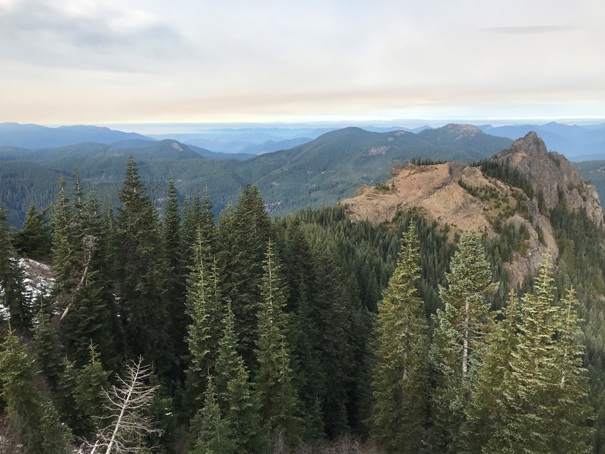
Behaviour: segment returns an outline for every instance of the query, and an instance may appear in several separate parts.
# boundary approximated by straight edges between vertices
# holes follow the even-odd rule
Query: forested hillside
[[[603,319],[605,252],[602,229],[585,212],[568,204],[564,192],[543,212],[552,224],[559,255],[544,259],[537,273],[515,289],[500,272],[503,263],[490,236],[461,232],[427,218],[422,210],[401,211],[391,220],[378,225],[349,219],[343,207],[308,209],[272,220],[257,186],[247,184],[234,204],[215,217],[210,195],[188,197],[182,204],[174,181],[165,183],[163,216],[159,216],[137,163],[130,158],[120,184],[118,208],[114,210],[85,188],[77,172],[72,183],[62,182],[46,226],[43,212],[31,209],[23,229],[11,234],[3,214],[0,236],[0,279],[3,314],[0,354],[0,446],[7,452],[62,453],[77,445],[85,452],[124,452],[128,449],[152,447],[159,452],[225,453],[258,452],[328,452],[338,446],[346,452],[495,452],[602,452],[605,438]],[[19,254],[51,262],[55,278],[51,296],[31,299],[15,257]],[[515,172],[490,170],[503,186],[524,183]]]
[[[10,147],[0,147],[0,199],[7,209],[9,222],[20,226],[32,201],[41,210],[51,205],[58,195],[57,175],[63,175],[69,184],[73,184],[74,168],[79,169],[82,186],[89,191],[95,191],[102,201],[118,207],[118,195],[124,168],[130,155],[139,163],[141,175],[145,180],[154,204],[160,206],[167,188],[166,181],[173,176],[182,203],[187,195],[191,196],[207,187],[212,195],[216,215],[230,203],[234,204],[241,188],[248,182],[255,184],[260,188],[271,214],[282,215],[310,206],[332,204],[344,196],[350,196],[360,183],[375,184],[388,176],[388,170],[393,163],[418,158],[459,160],[468,162],[488,157],[511,144],[509,139],[484,134],[474,127],[459,125],[450,125],[441,128],[416,134],[404,131],[383,133],[370,132],[357,128],[348,128],[328,133],[312,141],[290,149],[267,154],[243,161],[182,144],[174,140],[164,140],[146,145],[128,143],[113,145],[86,143],[57,148],[35,149],[29,150]]]

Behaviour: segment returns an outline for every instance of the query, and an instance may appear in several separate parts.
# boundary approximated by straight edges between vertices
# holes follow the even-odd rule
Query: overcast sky
[[[160,122],[275,122],[412,119],[605,119],[605,2],[601,0],[425,0],[421,1],[351,0],[243,1],[153,0],[0,0],[0,121],[48,124],[102,124]]]

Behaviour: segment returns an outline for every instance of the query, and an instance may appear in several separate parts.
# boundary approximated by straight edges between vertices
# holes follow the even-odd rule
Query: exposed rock
[[[513,285],[520,285],[527,274],[537,271],[541,263],[549,253],[554,257],[559,255],[550,221],[540,214],[536,202],[528,200],[519,190],[493,178],[486,178],[479,168],[459,163],[450,163],[422,166],[407,163],[394,166],[391,172],[391,178],[377,187],[363,186],[359,187],[354,197],[341,201],[349,217],[355,220],[368,220],[375,223],[391,221],[398,211],[420,208],[426,217],[443,225],[448,224],[454,232],[462,233],[474,231],[492,238],[498,237],[492,226],[494,219],[500,216],[507,206],[514,206],[516,196],[525,197],[528,205],[528,210],[534,220],[534,224],[517,214],[500,220],[519,226],[523,223],[530,235],[526,243],[527,254],[522,255],[514,252],[512,262],[505,265]],[[490,192],[498,196],[484,199],[471,194],[468,188],[486,193]],[[542,242],[536,229],[539,225],[543,235]]]
[[[516,140],[510,148],[495,155],[492,159],[500,161],[504,161],[517,168],[528,177],[536,193],[542,191],[546,205],[549,210],[555,207],[559,203],[560,193],[564,194],[566,202],[569,208],[574,211],[585,209],[588,215],[595,223],[603,228],[603,213],[597,192],[594,186],[583,181],[578,172],[563,155],[555,152],[548,152],[542,139],[534,132],[530,132],[523,138]]]

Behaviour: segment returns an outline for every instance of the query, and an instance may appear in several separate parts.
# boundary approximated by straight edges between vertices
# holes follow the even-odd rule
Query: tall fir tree
[[[427,359],[429,344],[427,331],[428,327],[423,310],[423,302],[418,296],[415,285],[420,278],[420,255],[417,236],[414,231],[414,225],[410,224],[403,236],[402,246],[396,268],[382,299],[378,306],[376,362],[372,373],[372,386],[375,402],[371,419],[373,429],[372,433],[377,442],[390,452],[405,453],[417,453],[425,451],[429,411],[429,372]]]
[[[39,211],[34,203],[30,203],[22,229],[14,233],[13,242],[16,250],[21,254],[31,259],[39,260],[48,258],[51,252],[51,236],[47,216],[48,209]]]
[[[173,178],[170,178],[167,200],[162,226],[165,247],[167,271],[165,281],[165,288],[167,300],[167,308],[169,328],[169,335],[174,343],[176,358],[182,358],[186,357],[187,347],[185,340],[186,327],[189,321],[185,309],[186,303],[186,281],[187,273],[184,255],[184,244],[181,236],[182,232],[180,210],[178,197]],[[175,381],[182,379],[182,366],[176,362],[170,374]]]
[[[200,228],[198,234],[194,251],[195,263],[188,278],[187,293],[187,313],[192,321],[187,328],[186,340],[189,352],[189,366],[187,372],[187,397],[189,409],[193,415],[202,405],[202,400],[208,376],[213,374],[218,353],[224,315],[224,306],[222,298],[216,261],[205,252]]]
[[[231,302],[236,321],[236,328],[240,341],[240,351],[248,367],[252,370],[256,369],[253,352],[257,336],[257,315],[260,298],[260,289],[258,284],[263,274],[262,266],[271,227],[271,222],[259,190],[255,185],[247,184],[240,194],[236,208],[221,219],[223,225],[219,225],[221,249],[220,263],[224,267],[223,280],[224,294]]]
[[[514,431],[515,411],[515,402],[511,399],[516,393],[516,381],[513,375],[511,364],[518,353],[520,321],[521,314],[517,296],[512,289],[509,293],[508,303],[502,312],[502,318],[486,336],[486,347],[477,374],[476,389],[469,404],[466,408],[466,420],[462,428],[464,449],[470,453],[480,453],[485,450],[508,446],[511,438],[515,437]]]
[[[119,197],[122,205],[118,210],[116,240],[118,245],[116,261],[117,291],[127,350],[131,357],[143,356],[148,362],[153,363],[157,371],[164,373],[170,368],[173,358],[171,341],[168,337],[167,326],[167,310],[164,289],[166,271],[164,259],[163,245],[158,216],[148,196],[139,176],[138,166],[131,157],[128,162],[124,180]]]
[[[444,305],[444,309],[439,309],[434,317],[435,323],[434,337],[430,354],[436,388],[433,394],[433,414],[434,424],[431,430],[430,442],[433,448],[447,452],[455,452],[461,434],[460,429],[464,421],[465,407],[469,402],[476,380],[476,373],[485,343],[485,336],[493,324],[489,306],[489,297],[498,288],[492,281],[492,274],[480,237],[473,233],[464,235],[460,238],[459,246],[450,263],[450,272],[445,275],[449,286],[440,288],[440,295]]]
[[[237,337],[234,325],[234,315],[229,305],[228,305],[224,323],[223,336],[219,342],[219,353],[216,365],[216,374],[214,382],[216,386],[217,401],[230,432],[236,434],[235,445],[236,452],[259,453],[264,452],[266,448],[260,424],[259,413],[259,402],[256,394],[249,379],[249,373],[237,349]]]
[[[351,317],[352,308],[350,307],[344,282],[344,274],[337,257],[337,253],[329,243],[320,243],[316,261],[317,279],[315,283],[317,291],[313,309],[316,313],[316,324],[319,328],[321,351],[321,361],[323,372],[325,391],[322,402],[322,410],[325,434],[330,438],[336,438],[347,433],[350,429],[348,412],[349,398],[347,390],[356,374],[352,356],[352,348],[350,343]]]
[[[264,273],[261,286],[262,301],[258,315],[258,327],[259,333],[256,352],[259,366],[255,378],[255,385],[260,401],[260,414],[262,422],[269,436],[269,440],[272,444],[283,435],[289,444],[295,444],[299,439],[300,422],[298,416],[299,404],[296,391],[293,386],[290,346],[288,344],[288,337],[289,323],[287,315],[284,310],[286,301],[285,286],[281,272],[281,268],[274,255],[271,242],[268,243],[266,258],[263,263]]]
[[[104,363],[111,367],[115,366],[120,356],[115,347],[114,338],[117,315],[114,309],[114,297],[110,271],[110,264],[106,254],[107,235],[101,209],[94,193],[85,196],[81,188],[79,178],[75,179],[73,204],[68,200],[63,184],[59,199],[53,210],[53,269],[56,274],[54,296],[60,303],[63,310],[61,318],[61,334],[69,355],[81,367],[89,360],[89,345],[91,341],[96,345]]]
[[[4,208],[0,205],[0,303],[8,313],[11,323],[11,327],[23,334],[27,333],[32,327],[33,311],[30,296],[26,290],[24,283],[24,274],[19,262],[9,234]]]

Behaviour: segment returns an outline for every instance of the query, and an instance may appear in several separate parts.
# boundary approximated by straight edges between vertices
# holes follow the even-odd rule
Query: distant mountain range
[[[11,146],[36,149],[61,147],[78,143],[87,142],[93,142],[103,144],[112,144],[117,142],[134,141],[154,141],[150,138],[136,133],[129,133],[96,126],[63,126],[54,128],[30,124],[6,123],[0,123],[0,145],[5,146]]]
[[[491,135],[507,137],[513,140],[524,136],[531,131],[536,132],[544,141],[548,149],[565,155],[570,161],[605,160],[605,123],[590,125],[570,125],[553,122],[541,125],[533,124],[501,126],[482,125],[478,127],[483,131]]]
[[[174,140],[150,141],[147,146],[141,138],[122,140],[111,145],[95,143],[84,143],[55,148],[33,149],[13,147],[0,147],[0,197],[8,208],[11,222],[19,225],[31,201],[41,208],[45,208],[55,200],[58,188],[56,181],[61,175],[70,181],[77,166],[85,185],[97,192],[101,199],[114,203],[123,178],[128,156],[132,155],[139,165],[142,176],[153,199],[159,206],[165,196],[168,178],[174,177],[177,189],[183,197],[208,188],[218,211],[236,200],[240,188],[248,182],[258,184],[271,212],[275,214],[283,214],[303,207],[330,204],[345,196],[350,196],[360,183],[375,184],[387,178],[392,164],[416,158],[443,160],[472,161],[488,157],[510,145],[511,139],[492,136],[483,133],[476,127],[464,125],[449,125],[442,128],[425,130],[416,134],[407,131],[371,132],[358,128],[347,128],[326,133],[311,141],[286,150],[263,154],[246,160],[204,158],[200,150]]]

